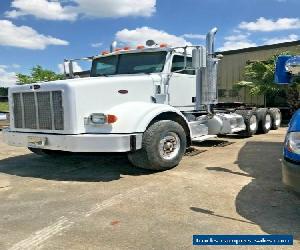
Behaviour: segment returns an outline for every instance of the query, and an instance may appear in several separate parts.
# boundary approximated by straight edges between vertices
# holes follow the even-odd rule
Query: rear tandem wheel
[[[240,135],[246,137],[250,137],[257,133],[258,127],[258,119],[257,112],[253,110],[236,110],[236,112],[235,113],[240,115],[243,117],[246,128],[244,131],[239,132]]]

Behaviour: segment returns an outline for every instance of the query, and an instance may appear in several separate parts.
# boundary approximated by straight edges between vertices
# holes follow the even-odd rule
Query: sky
[[[216,39],[216,48],[220,51],[231,50],[289,41],[300,40],[300,0],[294,0],[10,0],[0,0],[0,86],[11,86],[17,83],[16,73],[23,73],[28,74],[34,66],[39,65],[59,73],[62,69],[62,63],[65,58],[77,58],[96,55],[108,49],[113,40],[118,41],[119,46],[133,46],[144,44],[146,40],[152,39],[159,43],[166,43],[170,45],[204,44],[206,33],[215,26],[219,29]],[[76,64],[76,70],[80,70],[82,66]]]

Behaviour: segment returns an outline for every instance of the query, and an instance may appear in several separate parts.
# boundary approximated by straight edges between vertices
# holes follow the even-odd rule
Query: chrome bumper
[[[134,151],[140,149],[142,145],[142,133],[132,134],[84,134],[74,135],[52,134],[30,133],[24,133],[11,131],[8,129],[4,129],[3,134],[4,142],[11,146],[22,147],[29,147],[46,149],[53,150],[57,150],[73,152],[125,152]],[[43,139],[43,143],[34,143],[39,141],[39,137]]]

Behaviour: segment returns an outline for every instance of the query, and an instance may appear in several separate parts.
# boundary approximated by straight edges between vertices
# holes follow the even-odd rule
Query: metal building
[[[253,97],[249,95],[248,90],[244,89],[239,92],[233,89],[233,84],[243,80],[243,76],[244,68],[249,61],[260,60],[265,60],[269,59],[273,55],[288,51],[292,53],[296,53],[300,54],[300,40],[298,41],[281,43],[272,45],[267,45],[236,50],[220,52],[224,57],[220,62],[219,68],[218,79],[218,84],[219,102],[244,102],[249,104],[253,104],[264,105],[264,96],[257,97]]]

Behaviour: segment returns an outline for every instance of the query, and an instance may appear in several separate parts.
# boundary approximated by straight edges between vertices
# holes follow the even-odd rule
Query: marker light
[[[91,122],[95,124],[105,124],[106,122],[106,118],[105,114],[101,113],[95,113],[91,115],[90,118]]]
[[[286,146],[287,150],[291,152],[296,154],[300,154],[300,132],[291,132],[287,135],[286,142]]]
[[[142,45],[139,45],[138,44],[137,49],[144,49],[146,47]]]
[[[124,47],[123,50],[130,50],[130,47],[128,46],[126,47]]]
[[[102,55],[106,55],[110,53],[107,51],[102,51],[101,55],[102,53]]]
[[[164,48],[168,46],[167,44],[163,43],[161,45],[160,43],[160,48]]]
[[[121,51],[123,49],[119,48],[117,48],[116,47],[115,52]]]
[[[111,114],[106,115],[102,113],[94,113],[90,115],[90,121],[94,124],[98,124],[98,125],[102,124],[106,124],[109,123],[107,124],[115,123],[117,121],[117,117],[115,115],[111,115]]]
[[[106,117],[106,119],[107,123],[112,124],[110,123],[115,123],[117,121],[117,117],[114,115],[108,114]]]

